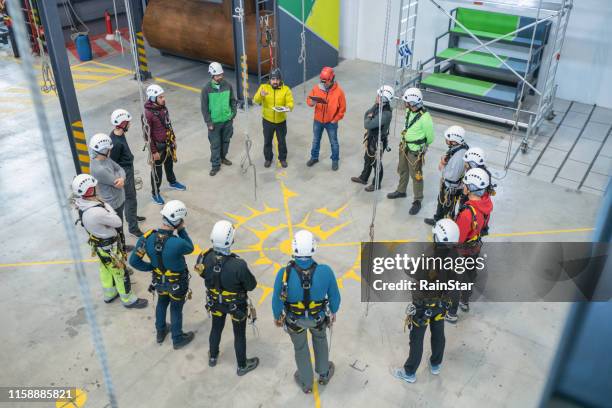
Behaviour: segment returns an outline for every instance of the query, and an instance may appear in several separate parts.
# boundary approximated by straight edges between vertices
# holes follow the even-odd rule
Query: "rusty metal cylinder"
[[[147,7],[143,22],[143,33],[149,44],[163,52],[202,61],[217,61],[226,66],[235,67],[234,51],[231,0],[224,0],[223,4],[208,2],[201,0],[150,0]],[[254,7],[251,1],[245,1],[245,37],[249,72],[257,73],[257,22]],[[262,49],[262,60],[266,60],[269,53],[268,49]],[[269,72],[269,63],[262,67],[262,72]],[[272,28],[274,23],[270,17],[269,24]]]

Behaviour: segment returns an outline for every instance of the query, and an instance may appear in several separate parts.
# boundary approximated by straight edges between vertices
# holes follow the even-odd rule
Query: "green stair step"
[[[489,53],[474,51],[455,59],[454,61],[462,62],[475,65],[479,65],[488,67],[497,68],[503,67],[502,63],[499,60]],[[449,59],[454,58],[468,50],[460,48],[448,48],[437,54],[437,57],[443,59]],[[499,55],[502,60],[507,61],[508,57]]]
[[[434,73],[427,76],[422,82],[422,84],[438,88],[446,89],[477,96],[484,96],[497,85],[494,83],[460,76],[438,73]]]

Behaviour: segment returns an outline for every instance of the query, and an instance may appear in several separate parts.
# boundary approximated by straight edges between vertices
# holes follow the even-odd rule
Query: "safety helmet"
[[[89,197],[93,195],[93,190],[97,185],[97,180],[92,176],[88,174],[83,173],[74,177],[71,186],[74,194],[79,197]]]
[[[476,167],[485,165],[485,154],[482,148],[476,147],[472,147],[467,150],[465,154],[463,159],[465,163],[467,163],[472,167]]]
[[[131,115],[127,110],[123,109],[117,109],[111,113],[111,124],[118,127],[119,126],[123,123],[125,122],[129,122],[133,119]]]
[[[463,179],[463,183],[467,186],[470,192],[475,193],[480,191],[484,192],[484,191],[490,184],[490,178],[488,174],[484,169],[478,168],[473,168],[468,170],[465,174]]]
[[[316,251],[317,243],[312,233],[306,230],[301,230],[295,233],[294,238],[292,242],[292,252],[294,256],[299,257],[309,257],[313,256]]]
[[[221,64],[217,62],[211,62],[208,68],[208,71],[211,76],[214,76],[223,74],[224,72]]]
[[[402,100],[412,106],[417,107],[421,107],[423,103],[423,99],[422,92],[417,88],[408,88],[404,93],[402,97]]]
[[[335,74],[333,68],[329,67],[325,66],[327,67],[323,67],[320,73],[320,80],[325,82],[329,81],[333,81],[335,77]]]
[[[383,102],[390,103],[394,97],[394,88],[388,85],[383,85],[382,87],[377,90],[377,95],[380,96]]]
[[[464,143],[465,132],[464,128],[460,126],[456,125],[448,127],[444,134],[444,136],[447,141],[454,142],[460,144]]]
[[[164,92],[163,88],[160,86],[156,84],[151,84],[153,85],[148,86],[146,90],[146,94],[149,100],[155,102],[157,97],[163,94]]]
[[[444,218],[437,221],[432,230],[434,242],[439,243],[457,243],[459,240],[460,233],[458,225],[452,220],[448,218]]]
[[[213,247],[223,249],[228,248],[232,245],[234,241],[235,229],[233,225],[229,221],[225,220],[221,220],[216,222],[212,230],[210,237]]]
[[[164,221],[169,222],[172,226],[176,226],[180,224],[182,220],[186,217],[187,213],[187,209],[185,205],[182,201],[178,200],[171,200],[165,204],[160,213],[163,217]]]
[[[89,148],[94,152],[98,154],[106,155],[113,145],[111,138],[107,135],[102,133],[99,133],[92,136],[89,143]]]

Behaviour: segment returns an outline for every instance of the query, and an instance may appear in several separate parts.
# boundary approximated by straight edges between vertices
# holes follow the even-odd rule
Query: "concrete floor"
[[[248,355],[261,357],[261,367],[244,378],[236,377],[231,328],[225,328],[219,365],[212,370],[206,363],[210,322],[203,308],[204,286],[196,274],[191,282],[194,298],[185,305],[184,329],[197,331],[195,341],[182,351],[173,351],[168,343],[160,347],[154,342],[153,307],[138,311],[126,311],[119,304],[103,305],[96,264],[91,261],[81,228],[83,258],[120,406],[139,407],[311,407],[359,407],[536,406],[569,306],[561,303],[476,303],[456,326],[446,326],[447,346],[442,374],[434,378],[427,369],[428,341],[416,384],[408,385],[393,378],[389,372],[392,366],[402,365],[408,350],[408,335],[402,330],[404,304],[370,304],[368,317],[360,300],[358,252],[360,240],[367,240],[374,196],[348,179],[360,171],[362,160],[362,113],[371,105],[378,82],[378,65],[350,60],[339,65],[336,77],[348,96],[348,112],[340,127],[341,161],[338,173],[330,172],[329,145],[324,139],[319,165],[305,168],[311,140],[311,111],[301,102],[289,116],[289,169],[264,169],[259,108],[238,115],[229,157],[236,164],[209,178],[209,147],[199,108],[199,89],[207,79],[204,67],[193,62],[162,57],[152,52],[150,67],[155,74],[178,84],[163,82],[179,145],[178,179],[189,186],[187,192],[161,191],[166,198],[183,199],[189,209],[186,225],[194,241],[205,249],[213,222],[228,217],[239,225],[235,248],[248,261],[260,284],[252,298],[259,306],[259,338],[248,329]],[[77,386],[88,392],[88,407],[105,407],[107,402],[100,366],[95,356],[58,210],[67,201],[74,170],[56,98],[45,97],[60,162],[64,171],[65,201],[55,202],[46,161],[17,62],[1,56],[0,79],[0,126],[0,220],[6,231],[0,238],[0,276],[2,367],[0,385]],[[302,394],[293,382],[294,365],[290,338],[272,324],[269,294],[277,266],[286,262],[289,231],[305,226],[317,232],[321,246],[316,259],[333,267],[341,284],[343,300],[333,335],[331,357],[338,367],[333,382],[309,396]],[[511,169],[499,182],[489,241],[589,241],[601,195],[596,191],[579,191]],[[510,139],[507,130],[435,113],[436,138],[425,167],[426,195],[423,211],[415,217],[407,215],[411,200],[379,200],[375,237],[380,240],[414,239],[426,240],[431,234],[422,219],[433,214],[438,186],[437,158],[444,150],[441,134],[450,123],[461,123],[468,129],[468,143],[488,149],[493,165],[503,177],[503,159]],[[113,109],[123,106],[137,116],[140,111],[135,84],[127,72],[91,63],[73,69],[85,71],[94,68],[107,79],[82,84],[78,94],[86,135],[110,130],[108,118]],[[145,187],[138,192],[140,213],[148,218],[142,228],[156,227],[160,208],[149,200],[148,170],[137,126],[128,134]],[[247,128],[253,141],[253,158],[257,166],[257,201],[253,196],[253,175],[242,175],[238,165],[244,152],[244,133]],[[395,149],[385,157],[384,193],[395,189],[398,132],[390,145]],[[134,274],[136,294],[147,297],[148,274]],[[115,56],[99,62],[118,67],[129,67],[128,59]],[[302,100],[302,87],[293,90],[297,101]]]

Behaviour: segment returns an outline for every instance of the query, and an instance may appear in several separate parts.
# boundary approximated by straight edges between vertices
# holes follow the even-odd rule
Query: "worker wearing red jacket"
[[[455,221],[459,228],[459,243],[458,252],[467,257],[478,257],[482,245],[481,237],[488,234],[488,224],[493,207],[493,203],[487,190],[490,184],[489,174],[483,168],[472,168],[466,172],[463,181],[463,192],[469,199],[460,207]],[[465,312],[469,312],[469,300],[472,290],[465,290],[457,294],[446,317],[447,321],[453,323],[457,321],[457,312],[458,308]],[[465,272],[464,279],[468,282],[474,282],[476,278],[476,269],[470,269]]]
[[[313,141],[310,160],[307,162],[307,166],[311,167],[319,161],[319,157],[320,143],[324,129],[326,130],[330,141],[331,148],[332,170],[338,170],[339,164],[339,146],[337,133],[338,129],[338,122],[343,119],[346,109],[346,101],[344,92],[335,81],[335,74],[333,68],[329,67],[324,67],[320,74],[320,83],[314,86],[307,98],[306,102],[310,106],[315,108],[313,127]]]

